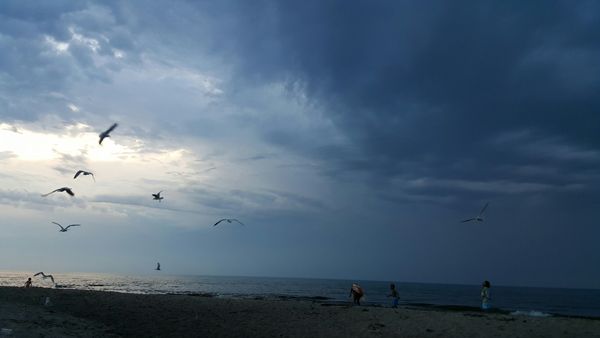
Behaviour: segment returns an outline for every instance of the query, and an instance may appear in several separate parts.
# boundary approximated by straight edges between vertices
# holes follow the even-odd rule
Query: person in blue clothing
[[[490,291],[491,284],[487,280],[483,282],[481,292],[480,294],[482,302],[481,309],[486,310],[490,309],[490,299],[491,301]]]
[[[397,290],[396,289],[395,284],[391,283],[390,286],[390,293],[388,296],[388,297],[392,297],[392,308],[397,308],[398,306],[399,298],[399,294]]]

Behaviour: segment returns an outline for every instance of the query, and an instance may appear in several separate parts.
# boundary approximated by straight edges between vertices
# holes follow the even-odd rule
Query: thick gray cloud
[[[459,276],[453,282],[471,282],[484,274],[505,283],[535,284],[546,278],[548,285],[599,287],[586,267],[600,260],[599,254],[586,249],[599,230],[593,226],[600,201],[600,114],[600,6],[594,1],[499,2],[475,1],[455,3],[440,1],[231,1],[79,2],[2,2],[0,11],[0,121],[26,120],[40,123],[45,130],[49,121],[108,125],[107,119],[121,121],[120,134],[144,140],[144,148],[129,140],[131,148],[142,154],[156,148],[188,147],[195,164],[167,172],[172,181],[143,180],[144,185],[175,185],[171,191],[185,202],[164,207],[173,212],[184,211],[188,220],[238,212],[261,224],[282,224],[276,245],[261,237],[261,247],[282,249],[296,237],[303,239],[293,250],[310,248],[345,261],[344,252],[351,252],[364,267],[390,256],[404,255],[398,265],[408,270],[406,280],[446,281],[449,272]],[[135,196],[103,193],[94,198],[93,203],[159,209],[156,205]],[[488,228],[458,228],[457,221],[473,214],[487,201],[491,201]],[[56,170],[66,173],[78,163],[87,165],[86,155],[65,155]],[[511,270],[516,261],[537,272],[535,260],[552,257],[537,277]],[[347,276],[328,264],[306,275]],[[361,233],[364,240],[352,239],[339,244],[340,234]],[[552,282],[552,273],[562,269],[570,274]],[[363,271],[388,278],[383,267]],[[15,160],[10,152],[3,152],[0,160]],[[315,249],[310,240],[326,246]],[[214,186],[203,181],[214,177]],[[523,262],[523,256],[537,259]]]
[[[62,1],[45,4],[25,1],[8,1],[0,4],[0,48],[4,51],[0,57],[0,106],[5,117],[22,120],[32,120],[49,113],[59,114],[65,111],[65,106],[70,100],[64,95],[68,89],[83,81],[110,81],[110,72],[118,70],[122,61],[115,57],[117,52],[127,52],[127,62],[135,62],[136,58],[135,48],[131,40],[112,11],[106,7],[86,2]]]
[[[338,126],[347,132],[364,157],[364,161],[342,157],[343,169],[372,170],[384,175],[395,175],[404,170],[406,161],[416,161],[428,170],[438,168],[451,175],[450,165],[477,157],[481,173],[507,161],[520,161],[507,156],[500,156],[505,150],[485,142],[498,134],[523,129],[533,129],[543,138],[559,137],[580,147],[593,150],[600,147],[600,139],[597,132],[599,99],[596,93],[599,85],[598,33],[600,24],[595,3],[549,2],[540,6],[515,2],[501,3],[479,1],[457,4],[430,1],[426,4],[354,1],[350,4],[331,1],[325,4],[318,2],[290,2],[246,8],[252,14],[240,14],[242,28],[258,22],[251,30],[239,30],[237,43],[240,69],[247,81],[271,79],[299,82],[310,98],[325,106]],[[289,143],[284,137],[276,142]]]

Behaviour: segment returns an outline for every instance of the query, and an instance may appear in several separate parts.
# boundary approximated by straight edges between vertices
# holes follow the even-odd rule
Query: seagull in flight
[[[64,227],[60,224],[56,222],[51,222],[54,224],[58,225],[61,229],[60,228],[59,232],[68,232],[66,231],[70,228],[68,227],[80,226],[80,224],[72,224],[65,227]]]
[[[49,274],[47,275],[43,273],[45,272],[39,272],[35,274],[34,273],[34,277],[40,275],[41,275],[44,280],[48,278],[50,278],[51,279],[53,284],[55,284],[55,282],[53,276]]]
[[[484,217],[484,213],[489,204],[489,202],[484,205],[484,206],[481,210],[478,216],[468,219],[462,221],[462,223],[466,222],[475,221],[479,222],[483,222],[484,220],[483,215]]]
[[[91,172],[86,171],[82,170],[78,170],[74,176],[74,179],[81,175],[88,176],[86,175],[91,175],[95,183],[95,178],[93,173]]]
[[[71,189],[72,188],[67,187],[63,187],[55,190],[46,194],[43,194],[40,196],[45,197],[46,197],[56,192],[65,192],[71,196],[75,196],[75,195]]]
[[[164,191],[161,191],[156,194],[152,194],[153,198],[153,200],[158,200],[160,203],[162,199],[163,199],[165,198],[159,195]]]
[[[161,263],[157,262],[157,268],[156,266],[155,270],[160,271],[161,269],[160,264]]]
[[[119,125],[116,123],[114,123],[110,128],[100,134],[99,135],[99,144],[101,145],[102,143],[105,138],[110,137],[110,133]]]
[[[213,227],[218,225],[220,223],[224,221],[228,222],[229,223],[236,222],[242,225],[244,225],[243,223],[236,219],[229,219],[223,218],[225,219],[222,219],[216,222],[213,226]]]

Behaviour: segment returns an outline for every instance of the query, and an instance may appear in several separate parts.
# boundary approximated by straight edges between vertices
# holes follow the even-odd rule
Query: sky
[[[182,274],[362,279],[391,281],[476,284],[486,279],[497,285],[600,288],[600,226],[600,4],[594,1],[306,1],[18,1],[0,1],[0,270],[150,274],[159,260],[165,273]],[[120,126],[99,146],[98,134],[115,122]],[[75,198],[59,192],[44,198],[39,195],[64,186],[72,187]],[[474,217],[488,201],[484,222],[460,222]],[[52,222],[83,225],[61,234]],[[88,176],[72,179],[78,169],[93,171],[97,182]],[[220,218],[236,218],[245,223],[213,225]],[[151,194],[163,190],[164,201],[153,201]]]

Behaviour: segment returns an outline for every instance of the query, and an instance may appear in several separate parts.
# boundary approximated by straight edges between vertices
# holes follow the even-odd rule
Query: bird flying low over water
[[[49,279],[51,279],[53,284],[55,284],[55,283],[54,279],[52,275],[47,275],[43,273],[45,272],[39,272],[35,274],[34,273],[34,277],[40,275],[41,275],[43,279],[51,278]]]
[[[56,222],[51,222],[54,224],[58,225],[61,229],[60,228],[59,232],[68,232],[66,231],[70,228],[68,227],[80,226],[80,224],[72,224],[65,227],[64,227],[60,224]]]
[[[86,175],[91,175],[94,181],[95,181],[94,173],[82,170],[78,170],[74,176],[74,179],[81,175],[88,176]]]
[[[462,221],[463,223],[466,222],[472,221],[483,222],[484,220],[483,216],[484,216],[485,211],[489,204],[489,202],[484,205],[484,206],[481,210],[478,216],[468,219]]]
[[[160,271],[161,269],[160,264],[161,263],[157,262],[157,268],[156,266],[155,270]]]
[[[65,192],[69,194],[71,196],[75,196],[75,195],[71,189],[72,188],[67,187],[63,187],[55,190],[46,194],[43,194],[40,196],[45,197],[56,192]]]
[[[226,218],[222,219],[216,222],[213,226],[217,226],[220,223],[224,221],[228,222],[229,223],[236,222],[242,225],[244,225],[243,223],[236,219],[224,219]]]
[[[110,128],[100,134],[99,135],[99,144],[101,145],[102,143],[105,138],[110,137],[110,133],[119,125],[116,123],[114,123]]]
[[[162,199],[163,199],[165,198],[160,196],[160,194],[164,191],[161,191],[156,194],[152,194],[153,198],[153,200],[158,200],[160,203]]]

